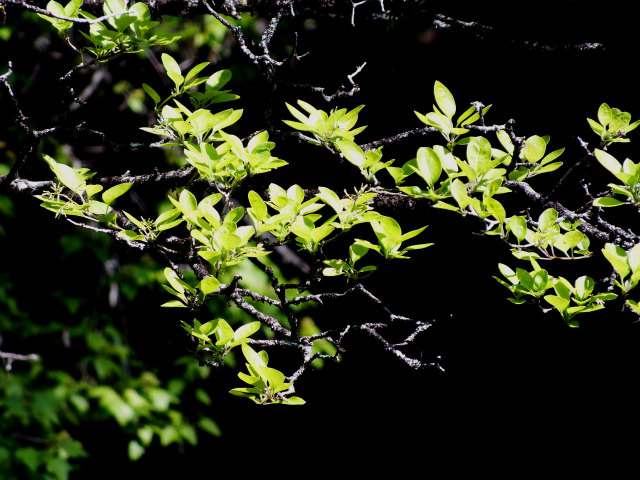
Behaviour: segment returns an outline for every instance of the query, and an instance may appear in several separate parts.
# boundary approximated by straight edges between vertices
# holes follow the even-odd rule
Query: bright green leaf
[[[203,279],[200,284],[200,289],[205,296],[216,291],[220,287],[220,283],[216,277],[211,276]]]
[[[125,193],[132,187],[133,183],[123,183],[114,186],[105,191],[102,195],[102,199],[107,205],[111,205],[117,198],[121,196]]]
[[[456,110],[456,106],[453,95],[451,93],[440,81],[436,81],[434,85],[434,95],[436,103],[442,112],[450,119],[455,115]]]

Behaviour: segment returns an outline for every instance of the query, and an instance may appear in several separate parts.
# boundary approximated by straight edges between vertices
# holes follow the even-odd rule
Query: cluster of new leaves
[[[578,278],[573,285],[566,279],[562,277],[554,278],[534,260],[530,259],[533,270],[529,271],[518,267],[515,272],[509,267],[501,263],[497,266],[507,281],[494,277],[498,282],[510,290],[514,297],[507,299],[515,304],[521,304],[526,302],[528,298],[536,302],[543,299],[560,313],[564,321],[571,327],[578,327],[578,323],[574,318],[577,314],[595,311],[604,308],[604,301],[616,299],[618,295],[608,292],[593,294],[595,283],[591,277],[585,275]],[[555,294],[545,294],[552,288]]]
[[[530,178],[555,171],[563,165],[557,158],[564,152],[564,148],[548,151],[549,137],[536,135],[526,138],[517,138],[507,126],[486,130],[483,118],[490,108],[477,105],[470,107],[454,122],[456,104],[453,95],[441,82],[436,81],[434,87],[435,104],[432,112],[425,115],[415,112],[419,119],[442,135],[447,144],[419,147],[415,157],[399,167],[393,166],[393,160],[382,164],[380,150],[363,151],[352,139],[344,139],[324,125],[337,111],[345,115],[345,110],[334,110],[330,116],[304,102],[298,102],[310,114],[308,118],[289,105],[289,110],[300,122],[287,121],[288,125],[302,131],[313,132],[318,144],[333,148],[358,167],[367,181],[374,184],[373,193],[394,192],[381,187],[375,173],[384,169],[396,183],[395,191],[417,199],[431,201],[434,207],[474,216],[483,221],[486,234],[499,236],[511,249],[516,258],[534,263],[534,272],[527,272],[519,267],[515,272],[509,267],[500,263],[500,270],[508,281],[498,280],[512,292],[514,303],[524,303],[527,297],[537,301],[543,299],[560,313],[569,326],[576,327],[575,315],[602,309],[603,303],[618,296],[609,292],[594,294],[594,280],[585,274],[572,284],[562,277],[553,278],[535,260],[575,259],[591,257],[589,231],[580,215],[563,216],[556,208],[550,207],[542,211],[536,219],[520,214],[509,215],[502,201],[497,198],[512,192],[514,186],[522,190]],[[370,220],[379,244],[357,239],[347,260],[329,260],[325,275],[343,274],[350,278],[358,271],[353,264],[367,251],[353,248],[357,246],[378,251],[388,258],[403,258],[404,251],[428,245],[416,245],[400,251],[400,241],[417,234],[417,230],[404,235],[393,219],[381,217]],[[612,192],[627,196],[626,203],[608,196],[591,200],[591,208],[615,206],[630,203],[637,205],[640,170],[629,158],[622,164],[604,150],[596,150],[592,155],[624,184],[610,184]],[[602,104],[599,113],[600,125],[590,119],[589,124],[602,138],[601,146],[629,140],[623,137],[637,126],[637,122],[630,125],[630,115]],[[467,136],[479,119],[483,125],[477,131],[494,131],[501,148],[495,148],[485,136]],[[604,252],[608,259],[617,258],[620,265],[624,264],[620,247],[608,244]],[[406,186],[414,174],[422,180],[422,185]],[[622,281],[631,270],[620,267],[617,271]],[[625,291],[636,284],[628,278],[624,286],[616,282]],[[626,303],[635,309],[637,304],[631,300]],[[464,148],[464,157],[458,156],[459,148]],[[545,294],[550,289],[554,289],[555,295]],[[351,129],[356,123],[349,123]]]
[[[293,384],[285,381],[285,376],[278,370],[268,367],[268,355],[266,351],[257,352],[244,342],[242,348],[243,353],[248,363],[246,364],[249,374],[241,372],[237,376],[251,387],[232,388],[231,393],[238,396],[249,398],[258,404],[279,404],[298,405],[306,403],[299,397],[294,396],[286,397],[278,394],[286,391],[291,388]]]
[[[334,143],[341,140],[354,140],[355,136],[364,130],[366,126],[355,128],[354,127],[358,119],[358,113],[364,108],[363,104],[349,111],[344,108],[332,110],[329,114],[322,110],[317,109],[308,103],[302,100],[298,100],[298,105],[308,113],[306,115],[294,107],[287,103],[286,105],[291,114],[295,117],[297,121],[288,120],[284,120],[284,123],[295,129],[313,134],[313,139],[307,139],[312,143],[319,145]]]
[[[75,169],[65,164],[57,162],[51,157],[44,153],[43,157],[55,175],[59,183],[53,186],[53,189],[35,197],[43,201],[41,206],[46,209],[55,212],[57,216],[76,216],[91,220],[98,221],[110,225],[116,226],[116,214],[110,206],[116,199],[126,193],[133,184],[125,183],[114,186],[103,192],[103,186],[88,184],[87,181],[96,174],[85,168]],[[101,191],[102,193],[100,197],[102,201],[94,199]]]
[[[235,330],[224,319],[220,318],[203,324],[196,320],[190,325],[183,321],[182,325],[185,330],[193,336],[198,339],[199,344],[196,350],[196,353],[203,351],[207,352],[212,357],[204,359],[207,363],[216,362],[221,362],[231,349],[239,345],[244,345],[250,336],[258,331],[261,325],[258,321],[247,323]],[[215,340],[210,339],[213,334]]]
[[[258,232],[270,232],[279,242],[284,242],[291,233],[298,235],[296,239],[300,247],[312,253],[317,252],[320,242],[335,230],[328,220],[321,226],[316,227],[315,222],[323,217],[315,213],[325,205],[315,202],[318,198],[314,197],[305,201],[305,193],[299,185],[293,185],[286,190],[275,184],[270,184],[268,192],[269,198],[268,202],[264,201],[256,191],[250,191],[248,198],[251,205],[248,213]],[[268,205],[277,213],[270,216]]]
[[[447,142],[447,149],[451,150],[457,145],[465,144],[467,142],[458,138],[470,131],[465,126],[471,125],[482,118],[492,106],[482,107],[471,106],[462,114],[458,118],[454,127],[453,121],[457,108],[454,98],[449,90],[440,82],[436,81],[434,85],[434,98],[436,103],[433,107],[433,111],[423,115],[416,111],[414,112],[419,119],[427,125],[434,128],[444,137]]]
[[[50,0],[45,9],[54,16],[40,14],[40,17],[47,21],[61,34],[68,38],[68,33],[73,24],[73,20],[64,20],[65,17],[71,19],[83,18],[91,21],[88,34],[81,30],[82,35],[90,42],[91,46],[86,48],[99,61],[105,61],[112,56],[122,53],[134,53],[153,46],[170,44],[181,37],[157,33],[153,31],[161,22],[151,20],[149,9],[146,4],[142,2],[134,3],[128,6],[124,0],[105,0],[103,7],[103,16],[98,18],[85,11],[81,10],[83,0],[72,0],[64,6],[54,0]]]
[[[246,145],[236,136],[223,131],[240,120],[243,111],[230,108],[214,113],[206,107],[223,102],[235,100],[240,97],[221,88],[231,79],[231,71],[221,70],[207,77],[196,77],[210,62],[206,62],[196,65],[183,76],[179,64],[169,54],[162,54],[162,62],[169,77],[175,85],[173,92],[163,100],[158,93],[147,84],[143,84],[143,88],[153,100],[158,118],[158,124],[152,128],[142,127],[144,131],[167,138],[163,145],[169,147],[178,146],[183,148],[186,161],[196,169],[200,178],[214,183],[217,189],[228,199],[232,191],[248,178],[286,165],[285,161],[271,155],[271,151],[276,144],[269,141],[267,132],[263,131],[253,136]],[[186,95],[195,110],[190,110],[176,98]],[[204,92],[193,90],[200,84],[205,84]],[[168,105],[172,101],[175,106]]]
[[[635,206],[640,205],[640,170],[639,165],[628,159],[621,164],[615,157],[606,151],[607,147],[614,143],[626,143],[631,140],[626,135],[640,125],[640,120],[630,123],[631,115],[616,108],[612,108],[604,102],[598,110],[598,122],[591,119],[587,119],[593,131],[601,137],[600,149],[595,149],[594,154],[599,163],[616,177],[622,184],[609,184],[612,193],[620,195],[625,199],[621,200],[613,197],[598,197],[593,204],[600,207],[614,207],[629,203]]]
[[[613,143],[627,142],[631,141],[627,137],[628,133],[640,126],[640,119],[630,124],[631,118],[630,113],[624,112],[617,108],[612,108],[604,102],[599,108],[597,114],[598,121],[588,118],[587,120],[590,126],[595,133],[600,136],[601,141],[600,145],[603,149]]]
[[[181,210],[173,209],[165,211],[154,220],[148,219],[137,219],[126,211],[117,212],[112,206],[116,199],[122,196],[134,185],[129,182],[118,184],[104,191],[102,185],[86,183],[95,173],[85,168],[75,169],[63,163],[57,162],[50,156],[43,153],[43,157],[55,175],[58,182],[54,184],[51,189],[34,196],[42,201],[41,206],[53,212],[58,216],[75,216],[95,222],[101,223],[115,231],[119,237],[129,242],[138,242],[153,243],[161,232],[174,227],[181,223],[184,219],[178,218]],[[129,223],[122,227],[118,220],[118,215],[126,217]],[[129,226],[137,229],[132,230]]]
[[[595,149],[595,155],[600,164],[615,176],[623,184],[609,184],[612,193],[620,195],[625,199],[621,200],[613,197],[600,197],[595,200],[594,205],[601,207],[613,207],[627,204],[631,204],[637,207],[640,206],[640,164],[635,163],[628,158],[621,164],[614,156],[603,150]]]
[[[361,105],[349,111],[344,108],[334,109],[329,113],[316,108],[302,100],[298,100],[298,104],[309,114],[306,115],[287,103],[287,107],[290,112],[298,121],[284,120],[287,125],[297,130],[313,134],[313,138],[302,136],[310,143],[336,149],[346,160],[358,167],[368,182],[377,183],[375,175],[378,171],[392,164],[392,160],[385,163],[381,161],[382,155],[381,148],[374,150],[364,151],[354,142],[355,136],[363,131],[367,126],[354,128],[357,122],[359,113],[365,106]]]

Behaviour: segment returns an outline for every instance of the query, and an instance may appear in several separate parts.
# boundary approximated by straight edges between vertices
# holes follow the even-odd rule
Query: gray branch
[[[6,371],[10,371],[12,369],[12,365],[14,361],[40,361],[40,356],[34,353],[25,355],[6,352],[0,351],[0,359],[2,359],[6,362],[5,367]]]

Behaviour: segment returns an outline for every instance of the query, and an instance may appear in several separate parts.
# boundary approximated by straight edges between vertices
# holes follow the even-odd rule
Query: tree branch
[[[12,369],[12,365],[14,361],[36,361],[40,360],[40,356],[34,353],[25,355],[6,352],[0,351],[0,358],[6,361],[5,367],[6,371],[10,371]]]
[[[184,168],[161,173],[157,171],[153,173],[133,176],[128,173],[119,176],[115,176],[98,178],[92,178],[90,183],[101,185],[106,188],[123,183],[132,183],[136,186],[143,186],[151,184],[155,186],[172,187],[176,187],[181,185],[192,177],[195,170],[194,168]],[[2,185],[7,181],[8,185],[5,190],[13,191],[17,193],[38,194],[52,187],[54,181],[31,181],[26,179],[18,178],[10,181],[6,180],[9,175],[0,175],[0,185]]]
[[[491,38],[500,38],[498,30],[493,27],[485,25],[473,21],[469,22],[449,17],[445,15],[436,13],[434,17],[433,25],[438,29],[458,34],[463,34],[469,36],[478,40],[485,41]],[[590,42],[582,43],[569,43],[563,44],[524,40],[523,41],[511,40],[511,45],[518,48],[522,48],[533,51],[552,52],[560,51],[575,52],[586,52],[601,51],[605,48],[603,44]]]

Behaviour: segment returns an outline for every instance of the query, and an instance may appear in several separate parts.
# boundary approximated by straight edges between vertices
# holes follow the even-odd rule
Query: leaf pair
[[[97,22],[90,25],[88,34],[83,31],[79,32],[92,43],[94,47],[86,49],[102,62],[117,53],[133,53],[138,52],[144,47],[166,45],[174,42],[181,37],[173,36],[159,32],[151,33],[160,22],[151,20],[151,16],[148,7],[142,2],[133,3],[128,8],[123,0],[105,0],[103,7],[103,14],[108,17],[106,22]],[[96,20],[96,17],[84,11],[78,12],[84,17],[91,20]]]
[[[286,190],[276,184],[271,183],[269,187],[269,201],[265,202],[255,191],[250,191],[248,196],[251,206],[248,210],[248,214],[256,228],[260,232],[270,231],[279,241],[284,241],[291,231],[289,227],[301,217],[305,218],[307,222],[307,227],[312,228],[308,223],[314,224],[322,216],[314,213],[325,205],[318,203],[315,196],[305,201],[305,192],[299,185],[292,185]],[[267,206],[277,211],[277,215],[270,215]],[[305,219],[300,219],[301,225],[304,229]]]
[[[521,152],[521,159],[527,164],[514,169],[509,175],[509,179],[515,181],[523,181],[534,176],[554,171],[561,167],[563,163],[555,160],[564,152],[564,148],[558,149],[546,154],[546,150],[550,139],[548,136],[542,137],[535,135],[525,140],[525,145]],[[508,136],[501,135],[501,142],[508,143],[512,143]],[[513,146],[511,145],[510,151],[513,152]]]
[[[68,215],[79,216],[115,227],[116,216],[111,207],[115,200],[126,193],[131,187],[133,183],[124,183],[113,186],[102,193],[101,197],[102,201],[95,200],[94,196],[103,191],[102,185],[87,184],[87,180],[95,175],[86,168],[75,169],[65,164],[56,162],[51,156],[43,154],[43,158],[62,185],[55,187],[53,191],[46,192],[42,195],[35,196],[43,202],[41,206],[46,209],[54,212],[58,215]],[[62,186],[67,188],[72,194],[64,193]]]
[[[197,298],[197,292],[195,288],[187,282],[180,278],[177,273],[170,268],[166,267],[163,272],[165,277],[169,284],[169,285],[162,284],[162,286],[165,290],[178,298],[178,300],[173,300],[160,305],[163,307],[174,307],[185,308],[192,304],[194,299]]]
[[[146,219],[138,219],[127,212],[123,211],[124,214],[137,229],[139,231],[128,229],[118,232],[119,236],[129,241],[139,241],[152,242],[156,240],[160,232],[173,228],[183,222],[180,210],[173,208],[163,212],[153,221]]]
[[[378,195],[373,192],[368,192],[363,189],[356,194],[341,199],[334,191],[328,188],[320,186],[317,197],[331,207],[337,214],[337,220],[331,223],[334,227],[347,231],[354,226],[361,223],[369,222],[380,214],[373,211],[370,205],[371,200]]]
[[[425,114],[414,111],[416,115],[423,123],[434,128],[439,131],[449,144],[448,147],[451,151],[454,146],[465,142],[465,140],[456,140],[462,135],[466,134],[469,130],[463,127],[473,123],[480,119],[480,115],[475,106],[472,106],[459,116],[454,127],[453,118],[456,112],[456,104],[453,96],[447,87],[446,87],[439,81],[435,81],[433,91],[436,104],[433,107],[433,111]],[[491,107],[490,105],[482,109],[482,115],[486,114]]]
[[[179,299],[173,300],[160,305],[163,307],[172,307],[183,308],[192,306],[205,300],[206,296],[218,290],[220,283],[216,277],[210,276],[203,278],[195,287],[183,279],[173,270],[167,267],[163,272],[165,277],[170,285],[162,285],[165,290]]]
[[[506,281],[494,276],[493,278],[502,285],[509,289],[514,296],[507,299],[514,304],[521,304],[526,301],[526,297],[541,298],[546,291],[553,285],[553,278],[549,276],[545,269],[541,269],[535,260],[530,260],[534,270],[528,271],[518,267],[515,272],[505,264],[499,263],[498,267],[503,276],[508,280]]]
[[[229,90],[220,90],[231,80],[232,74],[230,70],[220,70],[207,77],[197,78],[197,75],[209,65],[209,62],[200,63],[192,67],[184,76],[179,64],[173,57],[164,52],[161,56],[162,63],[168,76],[174,84],[173,96],[178,96],[187,93],[194,107],[199,108],[203,108],[209,105],[238,99],[239,95],[231,94]],[[152,99],[157,106],[166,103],[167,99],[163,102],[157,92],[147,84],[143,84],[143,88]],[[205,92],[188,91],[204,83],[205,85]]]
[[[554,256],[553,251],[549,252],[548,248],[559,250],[571,258],[579,258],[575,255],[583,257],[592,255],[589,250],[590,242],[589,238],[577,229],[580,225],[580,221],[573,223],[567,220],[561,220],[556,209],[548,208],[541,213],[534,225],[529,226],[524,216],[512,216],[506,224],[507,230],[511,232],[516,238],[519,246],[524,239],[529,243],[524,247],[537,247],[548,259]],[[518,259],[541,258],[539,254],[531,251],[525,251],[520,248],[515,248],[512,252]]]
[[[404,255],[409,251],[426,248],[433,243],[413,245],[402,248],[402,243],[418,235],[427,228],[426,226],[403,234],[400,226],[394,218],[381,215],[370,221],[370,223],[378,241],[377,245],[365,240],[359,239],[355,240],[356,244],[360,245],[369,249],[376,251],[388,259],[400,258],[405,259],[410,258]]]
[[[341,138],[334,143],[340,153],[351,163],[359,168],[362,174],[368,182],[377,182],[375,174],[379,171],[390,166],[394,161],[382,162],[382,147],[374,150],[363,151],[356,143],[349,139]]]

